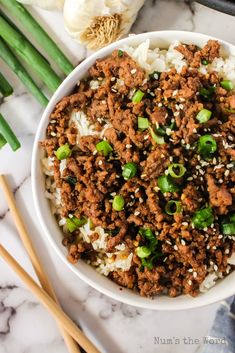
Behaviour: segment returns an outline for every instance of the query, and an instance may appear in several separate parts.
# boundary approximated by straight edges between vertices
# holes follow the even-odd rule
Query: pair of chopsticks
[[[88,353],[101,353],[75,324],[63,311],[60,306],[56,295],[47,275],[44,270],[40,260],[36,253],[29,235],[18,209],[12,192],[8,184],[5,176],[0,175],[0,185],[4,192],[8,205],[13,217],[15,224],[24,246],[28,254],[36,274],[41,284],[42,289],[20,265],[0,243],[0,255],[8,264],[37,298],[48,310],[58,323],[62,335],[70,353],[79,353],[81,352],[77,343]]]

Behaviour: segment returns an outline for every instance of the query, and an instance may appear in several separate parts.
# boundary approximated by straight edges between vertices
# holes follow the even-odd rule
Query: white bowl
[[[62,83],[53,96],[44,112],[37,131],[33,149],[32,166],[32,180],[33,196],[37,214],[42,227],[42,233],[50,245],[60,257],[66,265],[80,278],[99,291],[115,299],[128,304],[144,308],[160,310],[178,310],[198,307],[216,302],[232,295],[235,293],[235,271],[223,279],[218,281],[215,286],[205,293],[202,293],[195,298],[187,295],[182,295],[175,298],[171,298],[160,294],[153,299],[142,297],[137,293],[128,289],[122,288],[107,278],[97,273],[94,268],[81,261],[74,265],[68,262],[66,258],[67,249],[61,244],[62,238],[61,232],[51,212],[48,200],[45,197],[45,192],[44,177],[41,169],[40,160],[42,153],[38,143],[45,138],[45,132],[49,121],[49,117],[57,102],[66,95],[70,93],[78,80],[81,80],[88,70],[97,59],[107,56],[116,48],[118,48],[124,44],[133,45],[139,44],[148,38],[150,39],[151,45],[162,48],[167,48],[173,41],[178,40],[188,44],[192,43],[202,47],[211,37],[206,35],[195,33],[179,31],[160,31],[141,34],[123,39],[108,46],[98,51],[86,59],[77,67],[73,71]],[[235,47],[226,42],[219,40],[225,53],[235,55]]]

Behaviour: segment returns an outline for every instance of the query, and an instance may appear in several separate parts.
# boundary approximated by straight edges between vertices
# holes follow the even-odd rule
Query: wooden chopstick
[[[1,244],[0,247],[0,255],[8,264],[37,298],[48,310],[54,317],[66,330],[81,346],[86,352],[93,353],[101,353],[93,344],[76,325],[63,311],[57,303],[47,294],[45,290],[41,288],[23,268],[19,264]]]
[[[43,266],[34,248],[29,234],[26,228],[15,201],[14,196],[10,188],[4,175],[0,175],[0,185],[4,192],[8,205],[13,217],[15,224],[24,246],[28,254],[37,276],[41,284],[43,289],[52,297],[58,305],[59,303],[54,290],[45,271],[44,272]],[[70,353],[80,353],[80,349],[74,340],[66,331],[63,327],[59,327],[65,342]]]

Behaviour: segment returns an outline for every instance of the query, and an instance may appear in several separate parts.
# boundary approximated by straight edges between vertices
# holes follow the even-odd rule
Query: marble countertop
[[[162,312],[138,309],[115,301],[101,294],[81,281],[63,265],[60,259],[51,250],[42,238],[34,209],[31,190],[30,167],[32,147],[35,132],[42,113],[42,109],[32,96],[28,94],[20,83],[4,64],[0,61],[1,69],[11,81],[16,89],[13,96],[5,100],[1,107],[1,111],[14,128],[22,144],[22,148],[14,154],[7,146],[0,151],[0,172],[10,174],[9,180],[14,190],[16,199],[33,239],[36,248],[46,268],[64,309],[82,328],[104,353],[164,353],[175,352],[194,353],[202,351],[203,339],[206,335],[215,315],[218,304],[210,305],[201,309],[175,312]],[[30,293],[6,264],[0,260],[0,353],[66,353],[66,348],[54,321],[46,311]],[[137,20],[132,29],[132,33],[138,33],[156,30],[176,29],[201,32],[224,39],[234,44],[235,18],[209,9],[199,4],[193,4],[189,1],[171,0],[146,0],[145,5],[140,12]],[[75,65],[88,55],[86,49],[72,41],[65,31],[63,27],[61,14],[32,9],[35,16],[44,24],[51,36],[55,38]],[[16,258],[29,273],[34,276],[32,268],[20,241],[5,201],[0,190],[0,230],[1,242]],[[167,344],[166,338],[172,339],[172,343],[178,338],[180,344]],[[183,340],[184,336],[193,340]]]

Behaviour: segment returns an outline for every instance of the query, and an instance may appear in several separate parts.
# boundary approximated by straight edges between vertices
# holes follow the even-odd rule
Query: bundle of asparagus
[[[41,46],[58,66],[63,73],[67,75],[73,70],[73,66],[56,44],[48,35],[35,19],[31,15],[26,8],[15,0],[0,0],[0,57],[11,69],[15,73],[25,86],[39,102],[42,106],[46,106],[48,102],[48,98],[44,94],[24,67],[22,62],[24,61],[34,70],[37,75],[48,88],[53,93],[60,84],[62,80],[53,70],[49,62],[35,47],[28,39],[5,14],[4,11],[10,16],[20,22]],[[19,148],[20,144],[13,132],[1,114],[0,116],[0,149],[8,142],[14,151]],[[12,94],[13,90],[11,85],[4,76],[0,72],[0,92],[4,98]]]

